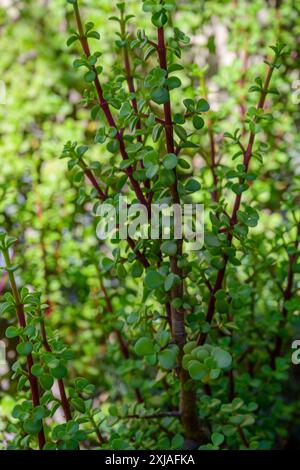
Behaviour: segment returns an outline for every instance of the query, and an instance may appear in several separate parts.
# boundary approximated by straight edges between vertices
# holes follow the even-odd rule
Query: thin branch
[[[189,379],[189,373],[182,367],[183,347],[186,341],[185,322],[185,312],[182,307],[176,308],[171,307],[172,327],[172,334],[179,348],[178,363],[179,367],[178,370],[180,382],[180,407],[182,414],[182,421],[186,437],[199,443],[203,437],[203,433],[198,420],[197,409],[196,394],[194,390],[187,390],[186,383]],[[183,274],[177,263],[178,257],[182,256],[182,240],[177,240],[177,252],[174,256],[170,256],[170,263],[171,271],[180,278],[181,281],[171,289],[171,295],[172,299],[183,297]],[[166,144],[166,149],[168,153],[175,153],[175,146],[170,96],[169,94],[169,98],[163,105],[164,113]],[[164,27],[157,27],[157,39],[158,45],[157,50],[160,68],[166,71],[166,76],[168,75],[167,58],[167,52],[164,33]],[[173,170],[174,182],[170,187],[172,199],[174,204],[180,204],[180,198],[178,190],[178,180],[176,168]]]
[[[239,426],[238,427],[238,433],[243,444],[246,448],[249,448],[249,444],[244,433],[243,429]]]
[[[216,294],[222,287],[222,285],[225,274],[228,261],[228,256],[224,255],[224,267],[218,271],[215,283],[209,299],[206,317],[206,322],[211,323],[215,312]],[[231,231],[227,235],[227,239],[230,246],[233,238],[232,232],[237,222],[237,214],[241,205],[242,194],[235,195],[236,196],[230,220]],[[269,67],[257,107],[257,110],[262,110],[264,107],[265,101],[268,91],[274,68],[275,67],[269,66]],[[253,147],[255,140],[255,134],[252,130],[250,133],[248,144],[244,154],[243,163],[245,167],[245,173],[248,173],[249,165],[253,151]],[[201,332],[198,339],[198,345],[202,345],[205,343],[208,333]],[[243,184],[246,181],[242,178],[239,183]]]
[[[90,411],[89,414],[89,418],[93,428],[96,434],[98,441],[100,445],[101,446],[102,446],[104,442],[105,442],[98,425],[97,424],[94,418],[92,413]]]
[[[102,87],[100,83],[98,75],[95,67],[93,65],[93,70],[95,74],[94,84],[98,98],[99,104],[105,116],[109,126],[116,129],[116,134],[115,139],[118,141],[121,155],[124,161],[129,159],[128,155],[126,151],[124,139],[122,134],[118,128],[111,112],[110,107],[107,101],[104,97]],[[76,21],[78,29],[79,37],[82,48],[86,57],[89,58],[91,54],[89,46],[88,41],[84,34],[81,18],[77,2],[73,6],[75,14]],[[133,175],[133,169],[131,165],[125,169],[125,171],[131,183],[133,189],[140,203],[142,204],[149,210],[148,204],[146,199],[143,193],[139,183],[135,179]]]
[[[9,255],[8,250],[3,250],[3,254],[8,271],[8,275],[12,291],[15,301],[18,320],[20,327],[26,328],[26,321],[24,309],[16,283],[15,279],[14,274],[11,269],[12,268],[11,261]],[[33,375],[31,371],[34,364],[32,355],[31,353],[26,356],[28,376],[30,386],[33,405],[35,407],[40,406],[40,396],[37,378]],[[45,442],[45,437],[44,430],[42,422],[42,427],[38,434],[38,438],[39,448],[43,449]]]
[[[66,421],[68,421],[72,420],[72,416],[70,407],[68,399],[66,393],[63,379],[57,379],[59,390],[61,402],[61,405],[63,409]],[[41,316],[41,320],[40,322],[42,339],[43,345],[46,351],[51,352],[52,352],[52,349],[48,342],[45,324],[44,320]]]

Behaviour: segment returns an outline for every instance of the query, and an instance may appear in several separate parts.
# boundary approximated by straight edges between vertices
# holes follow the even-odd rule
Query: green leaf
[[[166,292],[170,291],[173,286],[173,285],[175,281],[176,277],[174,273],[170,272],[167,276],[164,283],[164,288]]]
[[[171,443],[171,447],[172,449],[176,449],[180,450],[183,449],[184,443],[184,437],[182,435],[178,434],[176,434],[172,439]]]
[[[99,40],[100,38],[100,34],[96,31],[92,31],[88,33],[87,36],[89,38],[93,38]]]
[[[176,345],[173,345],[166,349],[165,349],[158,354],[158,360],[161,367],[165,369],[171,369],[175,367],[176,365],[176,361],[179,349]]]
[[[103,258],[102,262],[102,266],[105,272],[109,271],[113,266],[114,268],[115,263],[114,260],[113,260],[109,258]]]
[[[173,240],[169,240],[164,242],[161,244],[161,252],[169,256],[173,256],[176,254],[177,250],[177,245],[175,241]]]
[[[89,383],[88,380],[83,377],[77,377],[74,382],[76,389],[81,391],[86,387],[90,384]]]
[[[159,139],[163,130],[163,126],[160,124],[156,124],[158,125],[155,125],[152,131],[152,136],[153,142],[157,142]]]
[[[173,63],[175,64],[171,64],[168,68],[168,73],[171,74],[171,73],[176,71],[183,70],[183,66],[180,64]]]
[[[205,99],[200,99],[197,103],[196,108],[197,112],[207,112],[210,108],[209,104],[208,103]]]
[[[184,159],[183,158],[179,158],[178,163],[178,165],[182,168],[187,170],[191,168],[190,164]]]
[[[38,377],[42,375],[43,373],[43,368],[38,364],[34,364],[31,369],[31,373],[35,376]]]
[[[79,397],[71,399],[71,403],[72,407],[79,411],[83,413],[86,411],[85,404],[84,400]]]
[[[91,117],[94,121],[95,120],[98,118],[100,111],[101,108],[100,105],[96,104],[98,105],[93,106],[93,108],[91,110]]]
[[[5,334],[7,338],[13,338],[19,336],[20,332],[20,329],[14,326],[9,326],[6,330]]]
[[[211,439],[214,446],[219,446],[223,443],[225,438],[223,434],[216,432],[214,432],[213,434],[212,432]]]
[[[29,379],[25,376],[21,376],[18,383],[17,390],[19,391],[23,390],[23,389],[25,385],[28,380]]]
[[[75,41],[79,39],[77,35],[73,35],[69,37],[67,41],[67,46],[69,46],[75,42]]]
[[[136,278],[140,278],[143,273],[143,267],[140,262],[137,261],[133,264],[131,272],[133,277]]]
[[[238,220],[250,227],[254,227],[257,225],[259,217],[257,212],[253,209],[251,207],[247,207],[245,211],[245,212],[239,210],[237,213]]]
[[[193,127],[194,125],[195,129],[200,130],[204,125],[204,121],[200,116],[196,115],[194,115],[193,118]]]
[[[300,273],[300,264],[294,264],[292,268],[292,271],[295,273]]]
[[[183,349],[185,353],[190,353],[194,350],[193,349],[197,347],[197,341],[190,341],[188,342],[184,345]]]
[[[48,415],[49,411],[45,407],[41,406],[36,406],[33,411],[33,416],[35,420],[40,420],[46,416]]]
[[[204,240],[205,238],[205,243],[210,247],[220,247],[221,245],[221,243],[217,236],[212,233],[205,233]]]
[[[156,150],[150,150],[144,155],[143,159],[143,163],[146,169],[147,168],[158,163],[158,154]]]
[[[144,61],[148,61],[147,60],[152,54],[156,52],[156,47],[152,46],[151,46],[147,48],[144,55]]]
[[[185,129],[181,126],[176,124],[174,127],[174,130],[177,135],[182,141],[186,141],[187,139],[187,134]]]
[[[167,346],[168,342],[170,341],[170,337],[171,337],[169,332],[165,330],[159,330],[156,336],[157,343],[158,341],[159,346],[163,348],[163,347]]]
[[[139,152],[142,149],[143,145],[141,142],[136,142],[138,143],[133,143],[129,144],[126,148],[127,153],[130,154],[135,154]]]
[[[14,309],[14,304],[10,302],[2,302],[4,303],[0,303],[0,315],[5,313],[6,312],[11,310]]]
[[[88,146],[86,145],[82,145],[78,146],[76,150],[76,154],[81,157],[88,151]]]
[[[211,370],[210,371],[209,375],[212,380],[214,380],[218,378],[220,376],[221,370],[217,368]]]
[[[252,426],[255,422],[255,419],[253,415],[245,415],[243,418],[243,420],[241,424],[241,428],[242,427]]]
[[[222,368],[226,368],[230,366],[232,362],[232,358],[230,353],[218,347],[214,347],[211,353],[211,354],[217,363],[218,367],[224,369]]]
[[[225,262],[224,258],[220,256],[216,256],[211,259],[211,264],[213,267],[217,269],[221,269],[225,266]]]
[[[93,70],[89,70],[84,76],[84,78],[86,82],[90,83],[94,81],[96,77],[96,73]]]
[[[163,164],[166,169],[171,170],[175,168],[177,164],[177,158],[176,154],[172,153],[168,153],[170,154],[166,154],[163,159]]]
[[[131,115],[133,112],[133,110],[130,104],[131,103],[126,102],[122,104],[120,111],[120,116],[124,118]]]
[[[190,179],[186,184],[185,186],[185,190],[191,193],[195,192],[201,189],[201,185],[198,181],[194,179]]]
[[[116,154],[119,150],[119,145],[120,147],[119,141],[114,139],[114,140],[109,141],[106,147],[109,152],[114,154],[115,152]]]
[[[51,370],[51,375],[56,378],[59,379],[61,379],[67,375],[67,370],[65,366],[61,365],[60,365],[52,369]]]
[[[154,4],[156,3],[152,1],[154,0],[147,0],[143,2],[143,7],[142,7],[144,12],[150,12],[152,13],[157,12],[161,10],[162,6],[160,5]]]
[[[185,118],[184,114],[179,113],[175,113],[173,119],[174,123],[177,124],[184,124],[185,122]]]
[[[207,371],[203,364],[198,361],[194,360],[193,360],[189,362],[188,368],[189,372],[192,379],[197,380],[201,380],[207,373]]]
[[[244,183],[245,184],[241,184],[238,183],[234,184],[231,187],[232,190],[235,194],[240,195],[245,191],[248,189],[248,185]]]
[[[158,104],[162,104],[166,103],[169,99],[169,94],[168,90],[164,87],[158,87],[160,88],[155,88],[151,93],[151,99]]]
[[[160,180],[161,184],[167,187],[170,186],[175,183],[175,179],[174,172],[168,170],[164,168],[160,170]]]
[[[126,269],[122,263],[119,263],[117,266],[117,276],[121,279],[122,279],[126,278],[127,274],[127,273]]]
[[[30,337],[34,335],[36,330],[35,326],[33,325],[27,325],[24,329],[24,334],[29,336]]]
[[[140,356],[144,356],[151,355],[155,352],[153,343],[151,339],[147,337],[142,337],[140,338],[139,338],[134,347],[135,353]]]
[[[23,342],[18,344],[16,348],[18,354],[22,355],[27,356],[31,353],[33,348],[33,344],[31,342],[27,341],[28,342]]]
[[[25,421],[23,427],[24,427],[24,431],[28,433],[29,434],[37,434],[42,428],[42,421],[31,418]]]
[[[148,269],[144,281],[147,288],[151,290],[156,289],[160,287],[164,284],[164,279],[163,277],[158,271],[151,268],[152,269]]]
[[[156,165],[153,165],[147,168],[146,173],[146,177],[149,179],[151,179],[158,173],[159,169],[159,165],[155,164]]]
[[[174,76],[170,77],[166,80],[166,85],[168,86],[169,90],[172,90],[181,86],[181,83],[180,79]]]
[[[183,104],[184,102],[184,105],[187,109],[189,112],[194,112],[195,110],[195,104],[193,100],[191,99],[184,99]]]
[[[40,376],[39,377],[39,382],[43,389],[48,390],[49,390],[52,388],[54,381],[53,377],[49,374],[44,374]]]
[[[168,19],[168,17],[165,11],[163,10],[153,14],[151,20],[154,26],[155,26],[158,28],[162,27],[167,23]]]

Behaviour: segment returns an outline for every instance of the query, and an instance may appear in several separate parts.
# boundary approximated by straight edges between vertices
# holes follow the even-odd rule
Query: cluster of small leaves
[[[232,361],[231,354],[217,346],[206,345],[202,346],[197,346],[197,342],[194,341],[186,343],[184,347],[185,354],[183,360],[183,367],[188,370],[190,375],[193,380],[199,380],[205,383],[209,383],[218,379],[223,369],[227,371],[230,366]]]

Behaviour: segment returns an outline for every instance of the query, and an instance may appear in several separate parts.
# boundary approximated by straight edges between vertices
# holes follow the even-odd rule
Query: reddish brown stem
[[[238,427],[238,432],[241,440],[243,444],[246,448],[249,448],[249,444],[244,433],[243,429],[239,426]]]
[[[98,182],[93,173],[91,169],[88,168],[86,164],[82,161],[81,160],[80,165],[83,169],[86,176],[96,190],[99,198],[100,199],[104,201],[107,197],[100,187]]]
[[[61,402],[61,405],[63,409],[66,421],[68,421],[72,420],[72,416],[70,407],[68,399],[66,394],[65,389],[64,383],[62,379],[57,379],[59,390]],[[41,332],[43,343],[43,345],[46,351],[51,352],[52,352],[51,346],[50,346],[48,341],[46,332],[45,323],[43,319],[42,318],[41,325]]]
[[[105,116],[109,126],[116,129],[116,135],[115,137],[118,142],[121,155],[124,160],[128,160],[128,155],[126,151],[125,144],[122,133],[118,130],[117,126],[110,109],[109,105],[107,101],[103,96],[103,92],[95,66],[93,70],[95,74],[94,84],[98,98],[99,104]],[[77,3],[73,5],[78,29],[80,42],[85,55],[87,58],[91,55],[89,46],[88,41],[84,34],[82,23]],[[135,179],[133,175],[133,169],[131,165],[125,170],[130,182],[132,187],[135,192],[136,196],[140,203],[144,205],[149,210],[148,204],[146,199],[139,184]]]
[[[138,115],[138,109],[137,102],[135,94],[136,94],[134,82],[132,74],[131,69],[130,59],[127,45],[125,43],[123,47],[124,64],[126,79],[128,87],[129,92],[132,94],[131,101],[132,106],[137,117]],[[120,23],[121,27],[121,33],[123,41],[126,42],[126,33],[125,28],[124,13],[124,9],[121,12],[121,19]],[[142,138],[139,132],[141,129],[141,121],[139,117],[138,118],[136,128],[138,132],[137,139],[140,142],[142,142]]]
[[[182,367],[183,347],[186,341],[184,314],[183,308],[171,308],[172,324],[172,334],[179,348],[179,355],[178,359],[179,369],[179,377],[181,390],[180,393],[180,404],[181,418],[185,436],[189,441],[198,443],[202,441],[203,435],[198,419],[197,412],[196,392],[187,385],[189,378],[188,372]],[[174,137],[170,97],[167,102],[163,105],[164,112],[166,143],[167,153],[175,153]],[[172,288],[171,293],[172,298],[183,298],[183,288],[182,273],[177,263],[177,257],[182,255],[182,240],[177,240],[177,254],[170,257],[170,263],[171,269],[174,274],[178,275],[181,280],[179,284]],[[159,27],[157,31],[158,46],[157,49],[160,67],[166,71],[166,77],[168,73],[166,47],[163,27]],[[176,169],[174,169],[174,175],[175,181],[170,188],[174,204],[180,204],[180,199],[177,187],[177,176]]]
[[[80,160],[80,165],[83,170],[88,178],[90,182],[96,190],[100,199],[104,202],[107,198],[107,196],[101,189],[98,182],[93,173],[87,166],[83,160]],[[136,255],[136,256],[145,268],[149,267],[149,263],[143,254],[137,249],[136,248],[135,242],[128,236],[127,235],[127,240],[128,244],[132,250],[133,250]]]
[[[129,53],[128,48],[126,42],[126,36],[124,16],[124,10],[121,10],[121,33],[124,43],[125,43],[123,47],[124,61],[125,72],[128,89],[132,96],[131,98],[131,102],[134,112],[138,119],[136,124],[137,136],[137,141],[142,143],[142,137],[140,133],[142,127],[141,124],[141,120],[138,113],[138,109],[134,81],[132,74]],[[146,188],[150,191],[150,181],[147,179],[144,184]],[[152,194],[149,193],[148,200],[152,199]],[[141,160],[141,167],[144,168],[143,162]]]
[[[5,288],[7,280],[7,276],[8,277],[6,272],[5,272],[2,277],[0,283],[0,294],[2,293]]]
[[[25,328],[26,326],[26,321],[23,304],[21,302],[20,295],[16,283],[13,272],[8,269],[8,275],[16,306],[16,311],[20,327]],[[31,392],[32,401],[34,407],[40,406],[40,397],[38,384],[37,379],[31,372],[33,364],[33,358],[31,353],[26,357],[27,365],[28,376]],[[42,424],[42,429],[38,433],[38,440],[39,448],[43,449],[45,442],[45,436],[44,432],[43,423]],[[4,251],[3,253],[5,260],[7,268],[11,268],[11,263],[8,252]]]
[[[228,258],[225,254],[224,259],[224,267],[218,271],[215,283],[209,299],[206,317],[206,322],[211,323],[214,315],[216,299],[215,296],[218,291],[222,288],[222,285],[225,274],[228,261]],[[236,196],[230,220],[231,231],[227,235],[227,240],[231,246],[233,236],[232,232],[237,222],[237,214],[241,205],[242,194],[235,195]],[[263,109],[268,91],[273,71],[273,67],[269,67],[267,74],[257,107],[257,110]],[[245,167],[245,172],[248,172],[250,160],[253,152],[253,147],[255,139],[255,133],[251,130],[247,147],[244,153],[243,163]],[[198,344],[202,346],[205,342],[208,334],[203,332],[199,335]],[[241,178],[240,183],[242,184],[246,181]]]
[[[163,125],[161,126],[165,126],[165,122],[164,120],[157,117],[155,117],[155,122],[158,122],[156,123]],[[149,116],[148,114],[142,113],[141,112],[141,117],[146,118],[146,120]]]
[[[35,189],[36,197],[36,210],[38,219],[40,223],[40,245],[43,265],[45,285],[45,290],[46,302],[49,306],[45,312],[49,316],[52,312],[52,303],[49,297],[49,271],[47,263],[47,251],[45,243],[45,231],[43,225],[43,213],[42,204],[38,188]],[[41,182],[41,164],[39,164],[38,169],[38,184],[42,183]]]
[[[72,419],[71,412],[68,400],[66,396],[65,390],[64,383],[62,379],[58,379],[58,383],[60,394],[62,408],[63,408],[66,420],[68,421]],[[48,286],[48,269],[46,259],[46,249],[44,241],[44,230],[41,226],[41,244],[43,263],[44,267],[44,271],[46,286]],[[42,339],[44,347],[48,352],[52,352],[51,348],[48,342],[47,337],[44,319],[42,319],[41,324],[41,331]],[[41,202],[38,191],[36,192],[37,198],[37,204],[36,202],[37,210],[37,215],[40,222],[42,225],[42,215],[43,215]],[[46,288],[47,303],[49,302],[48,297],[48,288]],[[50,306],[46,313],[48,314],[52,311]]]

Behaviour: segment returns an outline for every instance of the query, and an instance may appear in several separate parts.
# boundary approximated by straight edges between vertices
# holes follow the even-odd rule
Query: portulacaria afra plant
[[[268,188],[279,175],[269,162],[277,160],[277,146],[285,146],[279,123],[286,103],[275,85],[283,80],[280,65],[288,66],[289,51],[277,44],[251,62],[248,52],[240,74],[228,79],[227,103],[211,97],[209,72],[189,61],[193,45],[178,18],[176,0],[146,0],[138,2],[146,29],[140,28],[126,3],[117,3],[110,23],[116,34],[116,40],[106,43],[92,22],[86,22],[86,13],[77,0],[68,0],[67,13],[73,28],[67,43],[76,73],[74,82],[82,96],[78,112],[85,112],[84,133],[66,142],[61,157],[67,160],[67,177],[81,215],[73,219],[78,241],[86,220],[93,227],[87,238],[86,249],[72,244],[69,260],[79,259],[80,275],[85,277],[76,293],[75,320],[70,320],[68,312],[53,324],[50,314],[63,304],[57,297],[51,304],[51,288],[39,293],[21,286],[12,248],[15,240],[1,233],[1,248],[11,288],[4,296],[1,311],[10,321],[5,337],[18,339],[17,360],[12,367],[20,398],[12,413],[14,419],[9,428],[14,437],[9,448],[73,449],[86,448],[123,449],[269,449],[285,441],[296,412],[296,403],[291,399],[287,404],[281,399],[290,366],[290,350],[299,302],[298,292],[300,222],[298,177],[289,183],[288,195]],[[165,218],[159,218],[159,237],[151,237],[152,205],[183,208],[187,205],[203,204],[204,213],[204,239],[195,250],[185,232],[178,238],[175,215],[171,210],[169,232],[165,233]],[[139,204],[147,216],[146,236],[141,237],[141,227],[137,224],[135,233],[120,237],[119,203],[124,196],[129,205]],[[105,204],[117,211],[116,225],[104,240],[97,239],[96,228],[101,210]],[[77,358],[85,354],[92,357],[80,365]],[[73,352],[63,342],[67,323],[70,329],[66,339]],[[82,340],[78,342],[73,336],[77,330],[82,331]],[[274,196],[273,205],[266,195],[268,189]],[[104,220],[104,229],[111,222],[108,216]],[[68,289],[69,284],[71,273],[64,278]],[[287,425],[277,432],[283,418]],[[68,269],[65,264],[56,276]],[[59,412],[61,423],[55,422]]]

